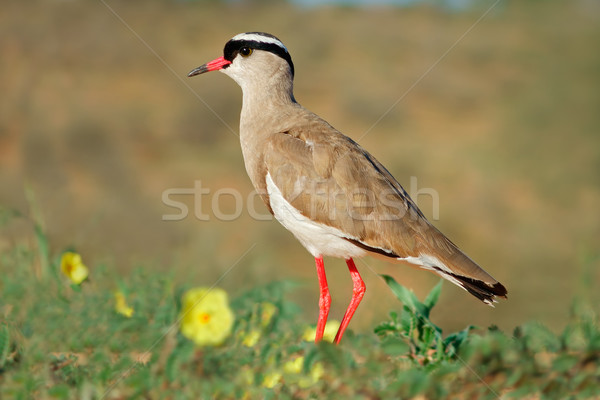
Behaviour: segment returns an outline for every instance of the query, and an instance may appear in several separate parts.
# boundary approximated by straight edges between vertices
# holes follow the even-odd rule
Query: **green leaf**
[[[436,347],[436,340],[441,340],[440,335],[438,331],[433,326],[425,325],[422,332],[423,351],[426,351],[431,348]]]
[[[0,227],[2,227],[6,225],[13,219],[19,217],[23,217],[23,214],[19,211],[15,209],[11,209],[0,206]]]
[[[42,224],[35,223],[34,228],[35,236],[37,241],[40,260],[42,273],[46,275],[50,268],[50,264],[49,247],[48,240],[43,230]]]
[[[400,323],[402,328],[402,332],[407,335],[411,335],[415,327],[414,320],[415,322],[415,314],[408,306],[404,306],[403,311],[400,317]]]
[[[467,339],[469,334],[471,330],[476,329],[476,326],[470,325],[464,329],[458,332],[455,332],[449,335],[444,339],[443,343],[445,351],[449,357],[453,357],[459,350],[464,341]]]
[[[317,361],[320,355],[318,347],[314,346],[311,346],[304,357],[303,370],[304,373],[307,373],[315,362]]]
[[[392,333],[400,331],[399,327],[400,326],[395,323],[391,321],[386,321],[381,323],[374,328],[374,333],[380,336],[384,336],[388,333]]]
[[[3,324],[0,327],[0,369],[2,369],[7,361],[10,347],[10,333],[7,325]]]
[[[410,348],[409,344],[405,341],[398,337],[386,337],[382,342],[381,347],[383,351],[387,354],[391,356],[405,355],[409,352]]]
[[[71,283],[70,286],[73,291],[79,293],[81,293],[82,289],[81,289],[80,285],[73,283]]]
[[[524,336],[524,340],[526,343],[528,348],[535,352],[546,350],[557,351],[560,347],[560,340],[550,329],[538,322],[530,322],[523,325],[522,330]]]
[[[27,183],[25,186],[25,196],[30,209],[30,218],[34,226],[34,231],[38,247],[38,253],[41,266],[41,270],[42,276],[46,277],[50,267],[49,245],[47,237],[44,232],[44,223],[39,205],[35,197],[34,190]]]
[[[388,275],[380,275],[385,281],[395,295],[401,302],[412,310],[418,313],[423,315],[427,315],[427,313],[425,305],[419,301],[414,292],[401,285],[394,280],[395,279]]]
[[[436,286],[431,290],[425,299],[423,304],[424,304],[427,309],[427,314],[425,315],[429,316],[429,312],[437,303],[438,302],[444,280],[440,278],[440,280]]]
[[[61,383],[58,384],[54,386],[53,386],[48,389],[48,393],[51,397],[59,399],[67,399],[69,398],[70,388],[67,384]]]
[[[416,369],[410,369],[399,375],[395,381],[388,386],[388,393],[394,393],[394,398],[413,398],[417,395],[425,391],[430,382],[429,374],[422,370]]]
[[[567,354],[562,354],[555,359],[552,364],[552,369],[555,371],[564,373],[576,366],[578,362],[577,358],[571,355]]]
[[[181,368],[181,365],[189,361],[189,360],[193,355],[194,350],[194,346],[192,342],[178,335],[177,344],[175,348],[169,356],[166,362],[165,369],[165,373],[166,379],[170,382],[176,381]]]

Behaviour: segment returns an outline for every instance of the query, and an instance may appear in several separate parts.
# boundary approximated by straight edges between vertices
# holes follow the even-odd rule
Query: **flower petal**
[[[188,290],[183,296],[182,303],[180,330],[184,336],[193,341],[199,346],[216,346],[222,344],[231,333],[234,320],[234,316],[228,304],[228,298],[227,294],[224,290],[216,288],[211,289],[207,288],[196,288]]]

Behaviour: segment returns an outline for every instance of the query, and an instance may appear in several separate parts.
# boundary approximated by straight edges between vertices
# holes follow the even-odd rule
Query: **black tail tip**
[[[457,277],[461,282],[464,288],[471,294],[486,304],[492,306],[497,302],[496,297],[507,299],[507,289],[499,282],[494,283],[496,284],[491,285],[482,281],[464,277]]]

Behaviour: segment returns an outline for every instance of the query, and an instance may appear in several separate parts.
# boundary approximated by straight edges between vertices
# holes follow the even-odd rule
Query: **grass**
[[[298,284],[286,281],[271,282],[242,294],[230,301],[236,319],[231,334],[222,345],[215,347],[198,347],[179,333],[178,324],[182,294],[190,286],[174,284],[173,276],[156,273],[137,267],[128,275],[116,277],[114,269],[106,265],[91,265],[89,279],[78,285],[70,284],[60,273],[59,258],[40,260],[48,253],[44,243],[36,248],[17,244],[0,253],[0,268],[3,272],[0,309],[0,397],[15,399],[81,399],[294,398],[449,398],[592,398],[600,394],[600,328],[597,311],[582,302],[574,302],[570,319],[562,331],[557,334],[537,322],[518,326],[511,335],[493,327],[482,329],[468,326],[457,332],[445,334],[429,317],[441,293],[442,281],[421,302],[414,293],[387,276],[381,276],[401,303],[368,334],[355,334],[350,330],[339,347],[327,342],[315,344],[302,338],[309,326],[300,316],[300,307],[288,299]],[[122,293],[135,312],[129,319],[115,311],[114,291]],[[41,274],[40,265],[45,265],[49,270]],[[38,241],[45,242],[44,235],[36,235]]]

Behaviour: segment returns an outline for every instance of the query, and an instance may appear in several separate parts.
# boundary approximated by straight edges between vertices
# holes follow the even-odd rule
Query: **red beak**
[[[188,77],[192,77],[203,73],[221,69],[232,63],[227,60],[222,56],[210,62],[200,66],[191,71],[188,75]]]

